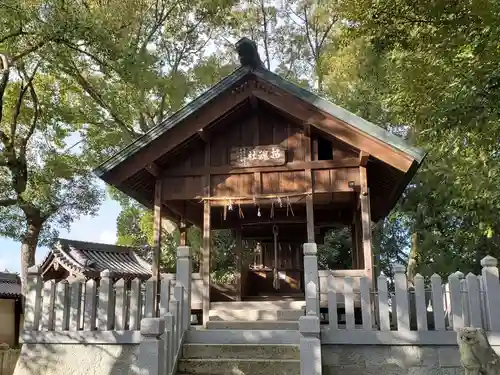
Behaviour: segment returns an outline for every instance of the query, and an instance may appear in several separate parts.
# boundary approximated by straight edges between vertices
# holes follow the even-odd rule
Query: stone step
[[[223,330],[299,330],[299,325],[298,321],[273,321],[269,320],[247,321],[236,321],[208,321],[206,325],[206,329]]]
[[[210,309],[213,310],[278,310],[288,310],[286,309],[299,310],[305,307],[305,300],[281,300],[279,301],[242,301],[220,302],[214,302],[210,303]]]
[[[257,359],[180,359],[178,366],[178,374],[191,375],[203,375],[207,374],[216,375],[226,375],[230,374],[239,375],[300,375],[300,360],[294,360]]]
[[[209,321],[260,321],[264,320],[275,321],[298,321],[299,317],[304,315],[306,309],[277,309],[273,310],[253,309],[218,309],[209,311]]]
[[[201,327],[192,326],[190,330],[186,332],[186,343],[205,344],[221,344],[225,345],[230,344],[241,344],[250,345],[254,344],[263,345],[268,344],[275,345],[288,344],[297,345],[299,344],[301,335],[297,330],[278,330],[274,329],[264,330],[235,330],[213,329],[208,329]]]
[[[228,345],[194,344],[183,344],[182,359],[255,359],[257,358],[262,360],[267,359],[271,359],[300,360],[299,345],[252,345],[244,344]]]

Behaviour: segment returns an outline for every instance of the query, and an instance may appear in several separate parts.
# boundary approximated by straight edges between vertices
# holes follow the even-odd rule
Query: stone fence
[[[321,281],[317,267],[316,244],[304,244],[304,252],[306,315],[298,319],[301,335],[301,374],[320,375],[322,370],[321,357],[322,346],[331,345],[414,345],[457,346],[457,331],[461,328],[468,327],[484,329],[492,346],[500,345],[500,290],[499,273],[496,259],[488,255],[481,262],[482,270],[481,275],[469,274],[465,276],[460,272],[452,273],[444,284],[440,276],[434,273],[427,281],[418,273],[414,279],[414,285],[409,285],[403,264],[394,266],[395,276],[390,289],[388,278],[381,273],[374,286],[368,277],[362,276],[355,282],[353,277],[336,277],[329,274],[327,284],[327,313],[320,306],[321,294],[325,294],[325,283]]]
[[[143,284],[137,279],[127,282],[122,279],[114,282],[109,271],[102,271],[98,286],[96,280],[87,280],[73,279],[56,282],[52,280],[43,282],[39,269],[35,266],[29,270],[28,278],[24,328],[21,334],[21,342],[24,344],[18,374],[36,373],[30,365],[28,358],[33,358],[33,353],[39,344],[53,345],[66,344],[77,345],[93,343],[96,347],[110,345],[137,346],[139,350],[132,355],[138,359],[127,370],[145,372],[151,375],[171,375],[175,374],[185,335],[190,326],[191,318],[192,273],[191,252],[190,247],[178,247],[177,252],[177,270],[175,282],[169,277],[163,277],[159,282],[154,277]],[[24,365],[26,371],[21,370]]]
[[[15,366],[20,353],[19,349],[0,349],[0,375],[12,375],[14,372]]]

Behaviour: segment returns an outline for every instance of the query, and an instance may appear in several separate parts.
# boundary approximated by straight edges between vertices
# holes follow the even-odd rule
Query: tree
[[[89,181],[89,169],[82,156],[75,153],[66,146],[65,140],[75,125],[71,124],[73,112],[70,96],[66,90],[70,91],[63,82],[57,82],[51,73],[44,71],[44,65],[40,58],[25,58],[17,61],[6,55],[1,55],[0,103],[0,234],[21,242],[21,273],[24,284],[28,267],[35,265],[35,251],[39,243],[48,244],[57,234],[57,229],[66,228],[80,215],[93,214],[101,201],[102,195],[95,184]]]
[[[417,262],[417,271],[427,276],[436,271],[444,275],[458,269],[475,271],[480,258],[487,253],[498,256],[500,252],[500,222],[496,213],[500,203],[498,185],[500,177],[498,139],[500,133],[498,112],[498,58],[496,52],[499,29],[494,26],[499,10],[498,5],[490,2],[479,8],[475,4],[435,2],[431,4],[396,0],[388,0],[375,3],[344,1],[339,9],[340,15],[345,21],[338,48],[329,52],[325,86],[329,96],[338,103],[372,121],[397,131],[412,142],[424,148],[429,154],[418,174],[405,192],[396,213],[403,233],[414,234],[413,257]]]

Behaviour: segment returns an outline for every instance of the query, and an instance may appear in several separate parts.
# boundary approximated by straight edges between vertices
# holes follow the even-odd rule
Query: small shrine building
[[[96,169],[97,175],[103,180],[154,211],[155,247],[159,253],[162,220],[168,219],[178,224],[181,231],[181,244],[185,244],[185,230],[190,224],[201,228],[203,235],[200,272],[204,287],[202,304],[204,317],[210,308],[210,270],[211,234],[214,229],[231,229],[235,233],[238,277],[234,299],[277,298],[281,295],[297,294],[303,297],[302,243],[320,243],[329,228],[348,227],[352,235],[352,270],[345,270],[345,275],[368,276],[373,280],[374,267],[371,224],[387,217],[426,155],[423,151],[410,145],[401,138],[371,123],[267,70],[260,62],[254,42],[244,38],[237,45],[242,66],[194,100],[109,159]],[[158,256],[153,263],[153,274],[158,273]],[[249,246],[252,250],[250,262],[246,261]]]

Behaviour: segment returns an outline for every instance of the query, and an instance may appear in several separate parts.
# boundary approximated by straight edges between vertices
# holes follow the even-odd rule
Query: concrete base
[[[235,374],[242,375],[258,374],[265,375],[300,375],[299,347],[296,345],[222,345],[188,344],[183,346],[183,356],[179,363],[178,370],[178,375],[208,375],[206,374],[219,375]]]
[[[218,309],[216,310],[210,310],[209,317],[209,321],[298,321],[299,318],[305,314],[305,309],[274,309],[270,310],[254,309]]]
[[[104,344],[28,344],[24,343],[22,347],[20,356],[13,375],[57,375],[61,374],[84,375],[90,374],[97,375],[134,375],[139,373],[140,369],[137,368],[138,345],[134,344],[128,345]]]
[[[226,375],[230,374],[247,375],[300,375],[300,361],[298,360],[242,359],[190,359],[186,360],[182,359],[179,363],[178,370],[178,375]]]
[[[335,375],[339,374],[350,375],[462,375],[463,371],[460,362],[458,346],[443,346],[439,345],[425,346],[402,345],[397,346],[365,345],[322,345],[322,353],[323,375]]]
[[[299,325],[298,321],[281,321],[261,320],[259,321],[208,321],[206,325],[206,329],[229,330],[299,330]]]
[[[261,345],[270,344],[286,344],[299,345],[301,334],[296,330],[222,330],[217,330],[192,327],[186,334],[186,343],[207,344],[257,344]]]
[[[274,359],[299,360],[300,356],[299,345],[257,345],[253,344],[249,345],[245,344],[221,345],[199,344],[184,344],[183,346],[182,359],[218,359],[222,358],[239,359]]]
[[[213,302],[209,305],[211,310],[285,310],[289,309],[294,310],[300,310],[305,308],[305,300],[287,300],[269,301],[263,300],[265,301],[242,301],[220,302]]]

